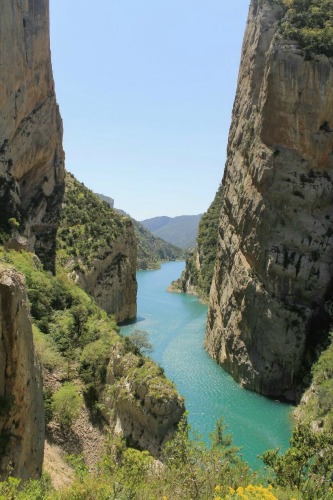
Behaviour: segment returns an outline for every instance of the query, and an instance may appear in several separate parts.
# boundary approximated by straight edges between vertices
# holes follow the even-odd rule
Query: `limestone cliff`
[[[22,245],[32,250],[43,246],[43,252],[51,261],[54,250],[55,228],[44,222],[50,211],[54,211],[54,197],[62,192],[64,173],[64,155],[62,147],[62,123],[55,96],[50,54],[49,31],[49,0],[13,0],[1,2],[0,9],[0,66],[0,101],[1,111],[0,134],[0,196],[1,230],[11,230],[7,220],[14,218],[20,223],[20,233],[28,240],[12,241],[11,246]]]
[[[117,343],[113,348],[107,372],[106,385],[103,398],[105,405],[104,416],[111,424],[115,423],[115,432],[124,436],[129,446],[147,450],[153,455],[158,457],[164,444],[172,437],[185,410],[183,398],[179,396],[173,385],[163,374],[163,370],[150,360],[132,352],[127,352],[121,344]]]
[[[43,394],[39,367],[36,361],[34,350],[28,302],[21,275],[12,268],[0,266],[0,273],[0,478],[5,476],[11,468],[13,474],[22,478],[37,477],[41,475],[44,446],[44,421]]]
[[[252,1],[242,51],[242,58],[229,138],[227,162],[223,182],[223,201],[219,229],[217,258],[211,291],[205,345],[209,353],[244,386],[270,396],[297,399],[297,385],[306,365],[311,363],[325,325],[324,303],[332,293],[333,255],[333,183],[333,60],[321,54],[309,56],[294,41],[283,39],[279,34],[277,21],[281,15],[280,7],[271,2]]]
[[[57,233],[57,270],[65,268],[73,280],[95,299],[97,304],[110,314],[114,314],[118,322],[134,318],[136,314],[136,295],[137,291],[136,270],[137,248],[133,225],[130,219],[122,216],[112,210],[107,202],[101,200],[93,193],[68,173],[65,182],[65,191],[61,207],[59,226]]]

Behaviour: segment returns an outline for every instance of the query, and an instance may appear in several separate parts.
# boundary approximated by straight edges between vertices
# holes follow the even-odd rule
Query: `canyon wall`
[[[219,230],[217,255],[211,291],[205,343],[207,351],[245,387],[273,397],[298,399],[298,386],[307,368],[311,364],[325,328],[325,302],[332,293],[333,255],[333,67],[332,60],[323,54],[307,57],[294,41],[282,39],[278,32],[279,7],[273,4],[252,0],[243,44],[241,65],[229,136],[227,161],[223,181],[223,199]]]
[[[116,243],[103,249],[99,257],[94,260],[90,269],[83,273],[79,271],[73,271],[74,277],[74,281],[79,284],[82,288],[94,298],[97,304],[107,312],[114,315],[117,322],[122,322],[136,317],[137,309],[136,299],[137,295],[136,269],[137,253],[137,244],[132,223],[128,219],[126,229],[123,230],[122,235],[118,237]]]
[[[42,469],[45,428],[44,417],[43,394],[40,371],[34,352],[32,331],[29,313],[29,307],[22,276],[15,269],[1,266],[0,271],[0,478],[4,478],[9,472],[24,479],[41,476]]]
[[[62,147],[62,122],[56,101],[51,63],[49,35],[49,0],[14,0],[2,2],[0,9],[0,41],[1,45],[0,60],[1,67],[0,78],[0,103],[2,112],[0,126],[0,192],[1,226],[7,226],[9,219],[15,218],[20,224],[20,234],[27,239],[17,238],[8,244],[15,247],[19,245],[32,250],[41,246],[49,248],[48,258],[53,259],[55,229],[45,222],[45,218],[50,210],[54,210],[53,201],[55,195],[61,193],[64,176],[64,153]]]
[[[124,436],[128,445],[136,448],[148,450],[154,457],[160,457],[163,446],[174,435],[178,424],[185,411],[184,400],[178,393],[173,384],[165,376],[162,369],[148,358],[143,357],[132,352],[128,352],[118,343],[113,348],[107,372],[106,385],[102,399],[105,406],[103,413],[105,418],[114,429],[115,433]]]

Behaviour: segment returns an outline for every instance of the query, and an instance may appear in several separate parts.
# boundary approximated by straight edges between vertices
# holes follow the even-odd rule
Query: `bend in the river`
[[[138,321],[134,324],[122,327],[121,332],[127,335],[138,329],[146,331],[154,348],[151,357],[164,368],[167,376],[174,381],[178,390],[185,398],[186,407],[189,412],[189,419],[192,429],[200,433],[207,442],[217,420],[222,416],[233,436],[234,444],[241,447],[245,459],[254,467],[260,465],[257,456],[270,448],[287,448],[291,432],[290,406],[282,403],[276,402],[241,388],[228,374],[209,357],[203,347],[207,309],[196,297],[185,294],[170,293],[165,290],[172,281],[179,277],[184,267],[184,262],[170,262],[162,265],[161,269],[156,271],[138,271],[137,278],[139,287],[138,296]]]

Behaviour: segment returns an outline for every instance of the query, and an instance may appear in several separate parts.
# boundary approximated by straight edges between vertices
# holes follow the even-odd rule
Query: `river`
[[[283,450],[287,447],[291,432],[291,406],[271,400],[241,388],[228,374],[209,357],[203,347],[207,307],[195,297],[187,294],[170,293],[165,290],[173,280],[179,277],[184,267],[184,262],[171,262],[162,265],[161,270],[151,271],[141,271],[137,272],[138,290],[138,317],[136,323],[122,327],[121,332],[127,336],[137,329],[148,332],[150,341],[153,345],[153,352],[149,355],[164,368],[166,374],[175,384],[178,390],[185,398],[186,408],[189,412],[189,422],[193,430],[201,434],[205,442],[209,442],[209,435],[212,431],[217,420],[223,417],[235,445],[242,447],[243,458],[253,467],[258,467],[263,463],[256,457],[268,449],[279,447]]]

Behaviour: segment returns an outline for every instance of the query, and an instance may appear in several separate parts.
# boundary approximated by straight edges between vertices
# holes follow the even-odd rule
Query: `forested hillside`
[[[187,250],[194,247],[198,230],[198,226],[201,218],[201,214],[197,215],[188,215],[173,217],[173,218],[164,216],[160,217],[154,217],[154,218],[141,221],[141,224],[155,235],[172,244],[185,250]]]

